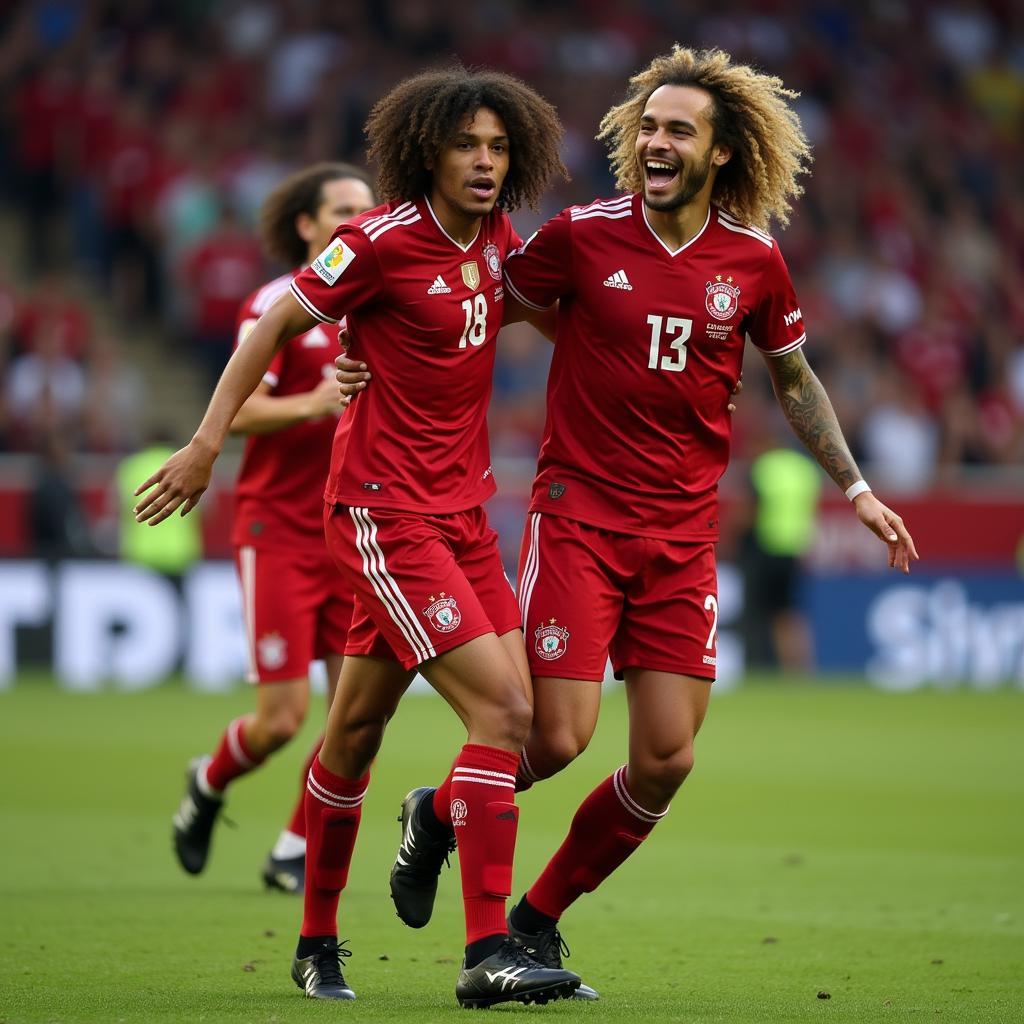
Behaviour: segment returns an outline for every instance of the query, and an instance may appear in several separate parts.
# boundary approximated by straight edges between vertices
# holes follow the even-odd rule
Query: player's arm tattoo
[[[845,439],[830,400],[822,385],[807,362],[801,349],[782,356],[766,358],[776,396],[794,432],[821,466],[843,491],[862,477]]]

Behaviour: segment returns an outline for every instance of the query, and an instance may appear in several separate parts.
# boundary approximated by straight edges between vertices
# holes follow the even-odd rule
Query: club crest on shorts
[[[557,660],[565,653],[570,633],[568,629],[558,626],[556,618],[551,618],[547,623],[543,623],[534,631],[535,641],[535,651],[540,658],[549,661]]]
[[[453,827],[464,826],[468,811],[467,803],[460,799],[456,799],[451,802],[450,810]]]
[[[502,278],[502,271],[499,251],[496,245],[492,243],[488,243],[483,249],[483,257],[488,270],[493,279],[500,281]]]
[[[476,260],[463,263],[460,268],[463,280],[466,286],[471,290],[475,291],[480,283],[480,272]]]
[[[283,666],[287,657],[287,642],[277,631],[263,635],[257,642],[257,652],[260,665],[269,670],[275,670]]]
[[[438,599],[431,595],[430,599],[431,603],[422,612],[437,631],[444,633],[449,633],[453,631],[460,625],[462,617],[455,598],[442,593]]]
[[[548,496],[550,500],[557,500],[561,498],[565,492],[566,488],[564,484],[558,483],[550,483],[548,490]]]
[[[732,284],[734,278],[730,275],[723,282],[722,275],[717,274],[714,282],[706,282],[706,308],[713,317],[720,320],[726,320],[734,316],[737,311],[740,292],[740,288]]]

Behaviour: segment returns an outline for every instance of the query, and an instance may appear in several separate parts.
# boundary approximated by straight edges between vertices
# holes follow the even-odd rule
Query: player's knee
[[[547,778],[561,771],[575,760],[586,748],[587,742],[576,736],[571,730],[560,728],[541,730],[534,728],[528,748],[531,766],[538,778]]]
[[[508,680],[508,684],[489,695],[489,699],[481,704],[474,715],[474,731],[487,743],[511,749],[520,749],[527,741],[532,720],[532,706],[523,691],[518,678]]]
[[[665,755],[654,755],[644,760],[637,773],[643,781],[644,788],[657,797],[660,802],[668,803],[692,771],[694,764],[693,748],[689,745]]]
[[[513,748],[520,749],[526,743],[529,733],[532,720],[532,705],[517,687],[509,699],[505,709],[504,720],[505,739]]]
[[[267,745],[272,749],[278,749],[291,741],[301,728],[305,716],[299,710],[292,708],[282,708],[267,718],[263,724],[263,732]]]
[[[344,747],[351,762],[368,765],[376,755],[382,743],[386,722],[386,718],[361,718],[349,720],[344,723],[342,739]]]

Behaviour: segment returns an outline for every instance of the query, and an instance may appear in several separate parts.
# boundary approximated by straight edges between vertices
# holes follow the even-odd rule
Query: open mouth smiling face
[[[648,158],[644,162],[645,177],[647,188],[652,191],[664,191],[678,179],[680,171],[678,166],[665,160]]]
[[[691,86],[664,85],[655,90],[648,99],[640,121],[636,141],[636,157],[641,175],[645,198],[653,208],[670,209],[688,202],[704,188],[712,163],[719,165],[728,159],[728,154],[713,142],[711,97],[705,90]]]

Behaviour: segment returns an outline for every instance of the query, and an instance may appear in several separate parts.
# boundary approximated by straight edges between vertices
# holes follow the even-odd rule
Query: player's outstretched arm
[[[794,432],[830,477],[851,497],[859,519],[887,544],[889,566],[908,573],[910,562],[919,559],[913,540],[899,516],[879,501],[867,487],[846,442],[831,403],[822,385],[808,364],[801,349],[778,357],[765,356],[776,396]]]
[[[135,493],[142,496],[135,508],[136,521],[157,525],[179,508],[183,516],[194,508],[209,484],[213,465],[238,410],[260,382],[278,348],[289,338],[308,331],[315,322],[290,294],[285,294],[260,319],[242,344],[233,353],[214,391],[201,424],[189,444],[170,457],[159,470],[137,488]]]

